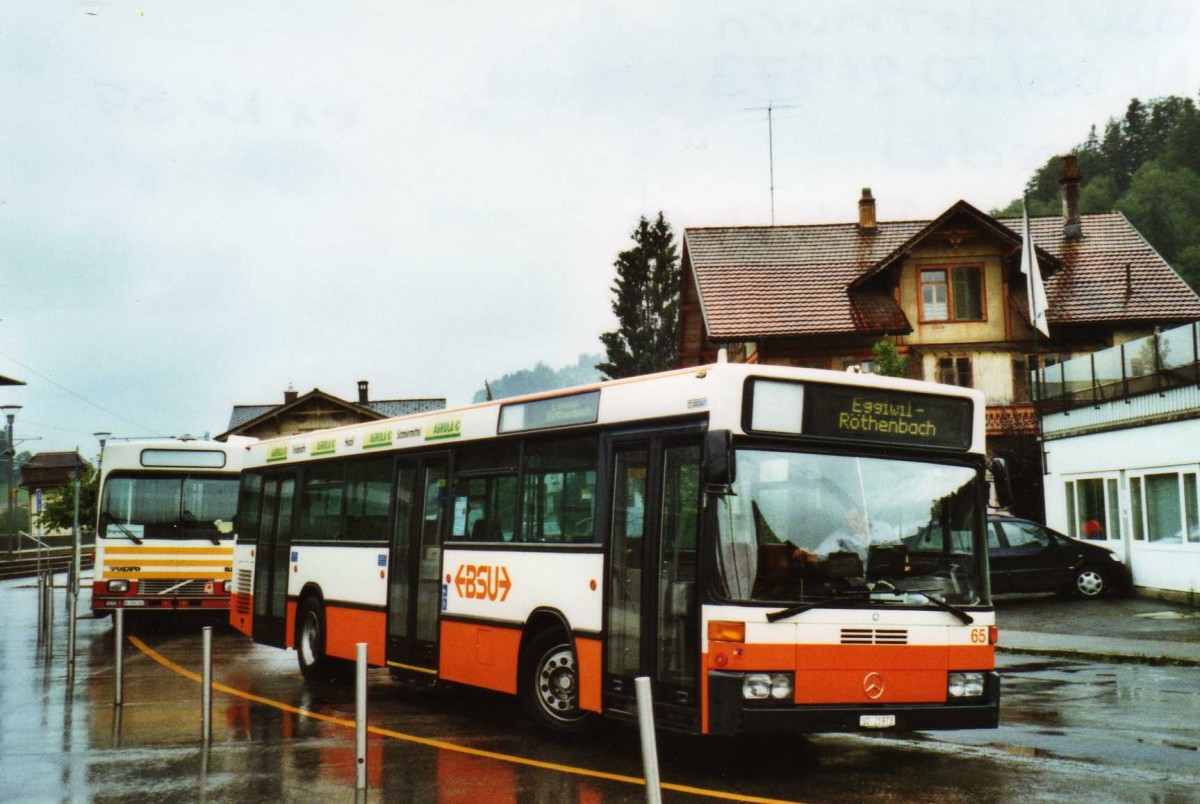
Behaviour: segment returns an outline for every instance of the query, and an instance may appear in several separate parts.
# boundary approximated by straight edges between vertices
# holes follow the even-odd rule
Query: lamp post
[[[15,517],[15,495],[13,486],[15,458],[15,443],[13,433],[13,426],[16,413],[23,406],[11,404],[0,406],[0,410],[4,412],[7,424],[6,431],[6,446],[5,455],[7,462],[7,518],[9,534],[9,551],[10,555],[16,552],[17,542],[17,535]]]
[[[102,466],[103,450],[106,442],[112,435],[112,433],[108,431],[99,431],[92,434],[98,439],[100,446],[100,451],[97,463],[97,477]]]
[[[97,462],[96,473],[97,490],[99,487],[99,478],[102,465],[104,447],[106,442],[113,434],[108,431],[98,431],[93,434],[100,444],[100,450]],[[80,529],[76,526],[76,542],[74,554],[74,567],[76,580],[81,576],[81,543],[79,535]],[[77,480],[76,500],[78,508],[79,488]],[[78,580],[74,592],[79,594]],[[96,499],[97,510],[100,499]],[[93,520],[93,526],[97,526]]]

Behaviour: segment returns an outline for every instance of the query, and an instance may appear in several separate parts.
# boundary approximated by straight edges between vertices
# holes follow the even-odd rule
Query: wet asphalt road
[[[125,647],[124,706],[113,707],[112,621],[79,621],[78,663],[72,678],[65,665],[66,624],[60,610],[50,650],[37,639],[35,593],[29,582],[0,583],[0,609],[9,614],[9,625],[0,636],[0,797],[5,801],[354,801],[353,688],[302,684],[292,653],[256,646],[218,623],[214,630],[214,737],[208,752],[200,744],[200,686],[201,642],[199,620],[130,622]],[[659,735],[665,801],[774,800],[819,802],[1200,801],[1200,668],[1051,660],[1024,655],[1000,657],[1004,686],[1002,725],[998,730],[891,736],[822,735],[805,738],[717,741]],[[466,690],[413,690],[393,683],[384,671],[372,671],[370,679],[369,801],[460,802],[643,802],[637,729],[616,724],[583,741],[546,738],[526,724],[512,699]]]

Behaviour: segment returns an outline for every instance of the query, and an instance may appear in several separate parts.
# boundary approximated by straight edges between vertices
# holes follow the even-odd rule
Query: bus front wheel
[[[311,596],[304,599],[297,614],[296,635],[296,646],[299,668],[304,679],[309,682],[336,681],[338,667],[344,663],[330,658],[326,654],[326,622],[323,606],[317,598]]]
[[[540,728],[555,734],[571,734],[585,732],[594,724],[595,716],[579,708],[579,679],[575,653],[565,633],[548,631],[537,636],[526,649],[521,682],[521,699],[526,712]]]

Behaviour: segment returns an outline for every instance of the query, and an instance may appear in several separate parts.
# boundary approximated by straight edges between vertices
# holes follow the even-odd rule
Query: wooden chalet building
[[[1072,157],[1064,158],[1064,216],[1032,218],[1030,225],[1046,288],[1050,336],[1034,338],[1021,263],[1021,219],[994,218],[961,199],[932,220],[878,221],[870,189],[863,189],[857,222],[818,225],[690,228],[684,230],[678,366],[710,363],[722,347],[731,360],[843,370],[855,364],[870,372],[873,347],[881,338],[892,337],[913,378],[978,388],[986,394],[989,450],[1012,460],[1021,513],[1042,519],[1041,458],[1037,445],[1039,426],[1029,379],[1032,369],[1113,346],[1200,317],[1200,299],[1121,213],[1078,214],[1078,170]]]
[[[316,388],[302,395],[293,390],[284,391],[283,404],[243,404],[234,406],[227,431],[217,436],[215,440],[224,442],[231,435],[265,438],[309,432],[346,425],[429,411],[445,409],[445,398],[370,400],[367,380],[358,381],[358,399],[353,403]]]

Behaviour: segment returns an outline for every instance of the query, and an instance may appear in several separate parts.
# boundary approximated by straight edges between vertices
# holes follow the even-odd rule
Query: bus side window
[[[387,539],[389,506],[391,490],[391,459],[387,457],[378,457],[373,459],[352,461],[347,465],[345,485],[345,518],[342,531],[344,539],[362,541],[383,541]]]
[[[516,443],[471,445],[460,448],[456,456],[455,478],[452,485],[453,517],[450,538],[492,542],[513,540],[515,534],[517,506],[517,479],[516,470],[518,451]]]
[[[589,543],[595,540],[594,513],[599,443],[596,437],[573,438],[531,442],[526,448],[523,469],[522,527],[521,540],[525,542]]]
[[[300,539],[326,541],[338,539],[340,535],[344,484],[345,463],[340,461],[326,464],[313,464],[308,467],[301,496]]]

